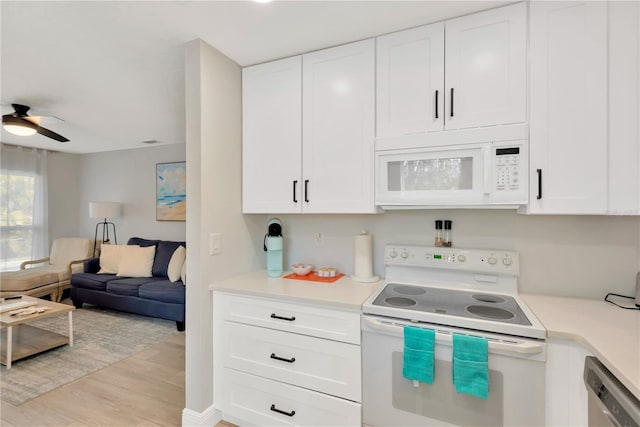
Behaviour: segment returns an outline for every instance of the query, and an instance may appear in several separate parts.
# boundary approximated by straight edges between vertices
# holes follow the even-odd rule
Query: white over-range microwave
[[[429,146],[421,148],[412,148],[381,150],[376,150],[376,205],[385,209],[457,207],[490,207],[515,208],[528,203],[528,139],[510,140]]]

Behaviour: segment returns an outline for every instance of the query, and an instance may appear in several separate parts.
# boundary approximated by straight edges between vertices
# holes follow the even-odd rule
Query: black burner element
[[[397,286],[399,287],[394,287],[393,290],[398,293],[408,295],[422,295],[427,293],[427,290],[419,287],[413,286]]]
[[[391,297],[384,299],[386,303],[392,306],[404,307],[413,306],[417,304],[414,300],[408,298],[400,297]]]
[[[482,302],[491,303],[504,303],[506,300],[500,296],[488,294],[475,294],[471,297],[478,301]]]
[[[481,317],[493,319],[504,320],[511,319],[515,317],[514,313],[504,309],[496,307],[490,306],[473,305],[467,307],[466,310],[470,313]]]

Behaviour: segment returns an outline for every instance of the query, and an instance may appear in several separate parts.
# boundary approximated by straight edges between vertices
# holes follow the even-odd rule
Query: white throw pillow
[[[117,276],[136,277],[152,277],[152,269],[156,248],[155,246],[149,246],[145,247],[130,245],[126,245],[121,247],[119,252]]]
[[[110,245],[106,244],[101,246],[100,259],[100,269],[98,274],[116,274],[118,270],[118,264],[120,249],[121,248],[128,245]]]
[[[185,261],[183,264],[181,271],[181,280],[184,286],[185,285],[186,287],[186,258],[185,256]]]
[[[183,246],[179,246],[174,252],[172,256],[168,265],[167,274],[168,277],[171,282],[175,282],[180,280],[181,272],[185,260],[186,254],[186,250]]]

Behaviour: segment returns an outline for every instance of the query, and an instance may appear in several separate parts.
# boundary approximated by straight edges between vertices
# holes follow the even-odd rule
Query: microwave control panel
[[[501,148],[497,147],[495,150],[494,164],[495,176],[495,190],[499,192],[502,191],[519,191],[521,187],[521,178],[522,174],[521,165],[522,161],[520,153],[520,147],[507,147]]]

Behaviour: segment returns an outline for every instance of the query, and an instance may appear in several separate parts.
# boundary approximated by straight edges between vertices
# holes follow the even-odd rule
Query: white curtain
[[[48,230],[47,160],[48,151],[43,150],[12,146],[8,146],[3,144],[0,149],[0,232],[1,236],[0,253],[0,271],[7,271],[18,270],[20,263],[26,260],[34,260],[47,257],[49,253]]]

